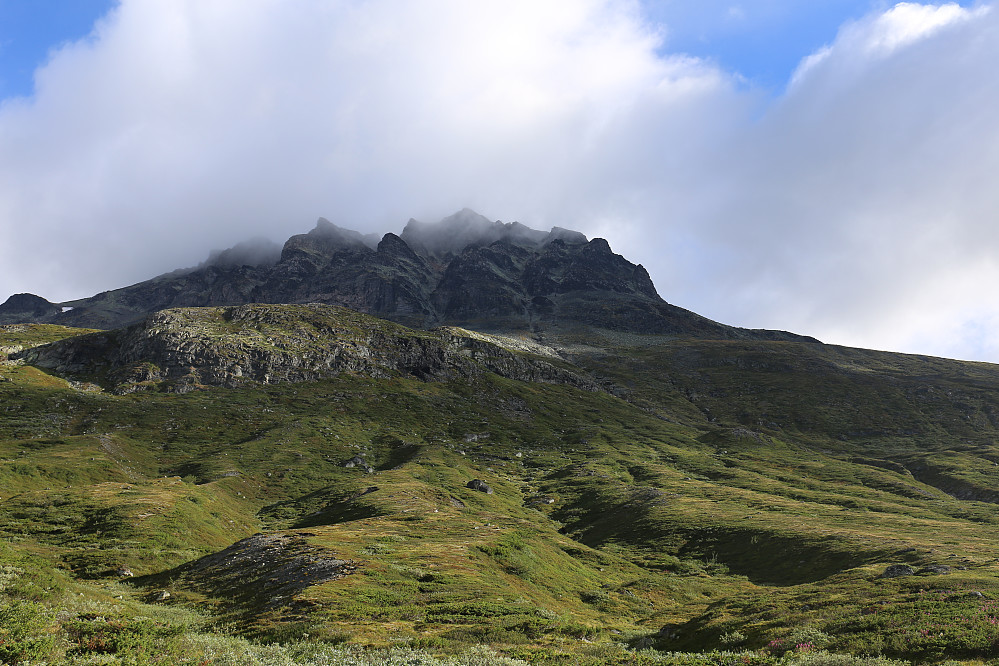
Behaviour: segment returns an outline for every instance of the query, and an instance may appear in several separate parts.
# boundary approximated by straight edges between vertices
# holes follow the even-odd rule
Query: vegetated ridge
[[[428,380],[463,380],[487,371],[522,381],[567,384],[595,391],[596,383],[541,346],[447,326],[430,332],[416,331],[336,306],[311,304],[294,306],[256,305],[165,310],[151,315],[139,323],[114,331],[89,333],[11,354],[11,358],[64,374],[92,378],[118,393],[154,388],[182,393],[206,386],[238,387],[248,383],[302,382],[331,377],[344,373],[382,378],[405,376]],[[514,353],[527,350],[541,352],[537,354]]]

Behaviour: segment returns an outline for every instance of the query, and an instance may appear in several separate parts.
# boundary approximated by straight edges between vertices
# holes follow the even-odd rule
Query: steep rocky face
[[[169,308],[233,305],[252,303],[323,303],[340,305],[423,329],[451,323],[481,330],[543,332],[589,326],[639,333],[722,338],[801,339],[783,332],[751,331],[724,326],[661,300],[646,270],[613,253],[607,241],[557,227],[546,233],[515,223],[494,222],[466,208],[434,225],[410,220],[401,235],[385,234],[380,241],[320,219],[313,231],[288,238],[276,259],[274,248],[252,243],[219,253],[199,268],[171,273],[142,283],[61,305],[73,308],[66,311],[37,297],[33,305],[0,306],[0,323],[31,321],[108,329],[139,321],[150,313]]]
[[[251,382],[262,383],[308,381],[348,373],[373,377],[408,376],[426,380],[445,380],[474,377],[488,371],[523,381],[565,384],[596,391],[596,383],[568,369],[558,362],[498,345],[502,340],[485,338],[457,328],[445,328],[429,332],[413,330],[337,306],[310,304],[306,305],[249,305],[215,308],[189,308],[160,311],[141,322],[122,329],[79,336],[12,354],[11,358],[63,374],[93,379],[120,393],[149,389],[185,392],[201,386],[238,386]]]
[[[386,317],[411,325],[421,326],[434,317],[428,302],[429,291],[436,280],[435,273],[423,258],[417,255],[396,234],[386,234],[374,249],[361,245],[326,245],[322,251],[311,251],[305,259],[299,255],[304,250],[286,245],[285,254],[266,281],[253,292],[251,302],[290,303],[322,302],[343,305],[357,310]]]

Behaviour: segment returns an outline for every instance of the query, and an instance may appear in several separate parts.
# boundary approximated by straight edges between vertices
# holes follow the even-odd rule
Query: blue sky
[[[857,20],[883,3],[870,0],[802,0],[795,2],[776,0],[662,0],[645,3],[650,18],[665,26],[666,38],[663,51],[682,52],[714,61],[727,70],[740,73],[752,83],[774,91],[781,90],[801,59],[834,39],[840,26],[848,21]]]
[[[49,51],[68,41],[74,41],[86,37],[91,31],[96,20],[105,14],[114,3],[110,0],[0,0],[0,97],[6,97],[31,94],[33,87],[33,76],[35,69],[46,61]]]
[[[120,0],[0,0],[0,238],[0,299],[25,290],[61,303],[202,261],[210,252],[259,235],[280,241],[309,229],[319,215],[363,232],[400,231],[410,216],[432,222],[467,206],[489,217],[545,229],[556,225],[607,238],[615,250],[646,267],[665,300],[728,324],[791,330],[834,343],[999,362],[999,190],[992,181],[999,170],[999,11],[994,0],[969,2],[854,0],[342,0]]]

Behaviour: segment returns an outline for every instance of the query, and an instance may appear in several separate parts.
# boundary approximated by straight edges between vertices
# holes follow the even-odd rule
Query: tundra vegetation
[[[136,337],[37,324],[0,328],[0,656],[8,664],[623,664],[891,666],[908,662],[987,664],[999,659],[999,367],[837,347],[796,340],[699,340],[566,328],[544,348],[460,332],[423,332],[336,308],[303,311],[299,306],[245,306],[242,319],[220,309],[183,312]],[[327,371],[280,373],[296,348]],[[268,377],[243,371],[269,367]]]

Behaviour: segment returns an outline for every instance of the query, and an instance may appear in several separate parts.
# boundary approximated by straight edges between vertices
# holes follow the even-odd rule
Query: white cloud
[[[989,180],[999,167],[999,120],[987,110],[999,102],[999,88],[991,65],[999,60],[999,23],[987,7],[969,9],[902,4],[844,28],[835,42],[804,62],[786,95],[769,108],[760,122],[749,125],[732,148],[734,167],[726,172],[729,186],[714,209],[702,212],[713,251],[726,246],[731,262],[721,269],[732,288],[722,298],[705,292],[690,296],[712,314],[756,326],[780,326],[846,344],[999,360],[999,334],[968,322],[995,320],[999,305],[989,286],[998,277],[992,255],[999,242],[999,192]]]
[[[980,18],[990,11],[990,7],[982,6],[975,9],[966,9],[955,3],[940,5],[926,5],[909,2],[901,2],[883,13],[871,15],[864,20],[849,23],[842,28],[836,40],[835,51],[840,67],[868,68],[875,59],[891,56],[893,52],[931,36],[936,32],[947,27]],[[818,66],[833,54],[833,47],[826,46],[806,56],[791,77],[792,86],[808,76],[809,72]]]
[[[241,0],[127,0],[99,26],[94,39],[63,48],[37,74],[37,95],[0,106],[0,201],[4,230],[25,247],[48,247],[49,264],[13,245],[4,246],[2,260],[6,290],[34,290],[54,299],[77,296],[201,259],[208,248],[262,233],[282,238],[305,229],[320,215],[363,228],[398,229],[410,215],[441,215],[474,204],[492,216],[519,216],[528,222],[577,224],[558,212],[590,211],[592,201],[578,201],[578,189],[598,184],[614,170],[641,171],[629,152],[685,136],[692,117],[719,115],[706,100],[723,87],[723,77],[691,60],[657,58],[658,32],[642,23],[635,4],[602,0],[516,1],[353,2]],[[635,120],[657,123],[655,136],[641,137]]]
[[[900,48],[925,38],[944,27],[968,20],[987,11],[986,7],[973,11],[966,10],[956,3],[950,3],[938,6],[906,2],[900,2],[868,24],[861,24],[857,30],[859,39],[868,52],[883,55],[889,54]],[[846,36],[843,40],[850,38]]]
[[[0,295],[27,290],[57,300],[87,295],[202,260],[209,250],[262,234],[279,240],[308,229],[318,215],[364,231],[399,230],[409,215],[431,220],[468,205],[491,217],[542,227],[557,224],[608,237],[617,251],[646,264],[666,299],[728,323],[793,329],[836,342],[999,359],[999,337],[988,333],[999,312],[987,287],[999,277],[991,255],[999,236],[999,199],[990,181],[999,164],[997,19],[987,8],[904,3],[842,28],[832,45],[804,60],[785,96],[773,102],[709,63],[660,53],[662,30],[645,22],[639,3],[626,0],[426,0],[300,0],[124,0],[89,40],[62,48],[37,75],[37,95],[0,105],[0,272]]]

